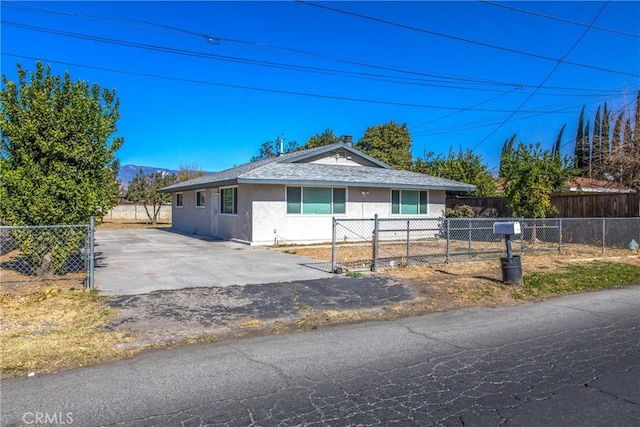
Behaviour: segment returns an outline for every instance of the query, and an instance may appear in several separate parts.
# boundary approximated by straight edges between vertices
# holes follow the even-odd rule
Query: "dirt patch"
[[[110,330],[124,330],[132,332],[148,345],[164,344],[188,340],[214,338],[266,329],[277,332],[293,326],[305,326],[310,323],[300,321],[310,316],[320,316],[317,320],[344,320],[350,316],[355,320],[363,318],[352,313],[364,311],[377,312],[383,308],[412,298],[412,292],[393,278],[381,276],[371,276],[358,279],[345,277],[283,283],[229,287],[198,288],[185,290],[156,292],[143,295],[116,297],[107,300],[106,304],[119,312],[109,325]],[[332,312],[343,314],[341,316],[328,314]]]
[[[147,220],[126,220],[106,219],[96,226],[96,229],[106,230],[129,229],[154,228],[164,228],[171,227],[171,223],[163,222],[158,222],[154,225]]]

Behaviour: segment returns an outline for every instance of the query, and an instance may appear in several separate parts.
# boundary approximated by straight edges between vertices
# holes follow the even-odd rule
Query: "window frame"
[[[229,186],[227,187],[222,187],[219,189],[220,199],[219,214],[227,216],[236,216],[238,209],[237,205],[238,205],[237,195],[238,191],[238,186]],[[232,213],[225,212],[225,193],[230,190],[232,191],[232,202],[231,207]]]
[[[348,187],[316,186],[290,185],[285,187],[285,214],[293,216],[325,216],[346,215],[347,213],[348,197]],[[330,190],[330,195],[331,199],[329,203],[330,209],[330,213],[305,213],[304,206],[304,197],[305,189],[326,189]],[[299,189],[299,200],[295,202],[298,206],[298,212],[290,212],[290,194],[289,189]],[[343,205],[343,212],[335,212],[336,201],[335,192],[337,190],[343,190],[344,197],[342,202],[339,203]]]
[[[391,215],[406,216],[412,216],[429,215],[429,190],[405,189],[391,189],[390,194],[390,203],[391,207],[390,212]],[[415,205],[417,213],[403,213],[403,195],[404,192],[409,192],[416,193],[417,201]],[[398,198],[394,197],[394,193],[398,193]],[[397,208],[397,212],[393,211]]]
[[[196,190],[195,195],[195,204],[196,208],[200,209],[202,208],[206,208],[206,190]],[[202,193],[203,195],[203,202],[204,203],[200,204],[200,199],[199,194]]]
[[[178,208],[183,208],[184,206],[184,199],[183,192],[178,192],[176,193],[175,202],[175,207]]]

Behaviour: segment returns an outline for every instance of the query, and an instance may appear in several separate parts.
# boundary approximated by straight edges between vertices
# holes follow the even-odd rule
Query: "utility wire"
[[[479,87],[459,86],[462,82],[457,86],[450,84],[437,84],[428,82],[441,82],[437,80],[402,77],[397,77],[381,74],[345,71],[336,69],[291,64],[225,55],[220,55],[203,52],[181,49],[164,46],[140,43],[85,34],[38,26],[34,26],[10,21],[3,21],[3,25],[11,26],[23,29],[47,33],[67,37],[93,41],[147,50],[230,62],[261,66],[271,68],[331,75],[357,78],[409,85],[444,88],[460,90],[468,90],[490,92],[497,92],[498,90]],[[600,94],[602,90],[573,88],[561,88],[566,90],[595,91]],[[521,88],[526,87],[521,85],[515,88]],[[584,96],[578,93],[574,96]],[[572,95],[566,93],[562,96]]]
[[[427,82],[440,82],[439,80],[398,77],[380,74],[346,71],[328,68],[307,66],[224,55],[220,55],[202,52],[128,41],[65,31],[45,27],[28,25],[10,21],[3,21],[3,25],[11,26],[28,30],[36,31],[68,37],[135,48],[202,58],[255,65],[273,68],[333,75],[355,77],[403,84],[454,89],[494,92],[498,90],[463,86],[457,86],[450,84],[436,84]]]
[[[365,67],[413,75],[429,77],[437,79],[458,81],[462,83],[509,86],[520,89],[525,88],[534,88],[534,85],[474,78],[472,77],[402,69],[394,67],[369,63],[361,61],[328,55],[282,46],[259,42],[215,36],[165,24],[161,24],[151,21],[135,19],[126,17],[116,16],[117,19],[111,19],[61,10],[32,5],[13,2],[7,2],[4,7],[12,7],[16,9],[35,10],[42,12],[89,19],[120,25],[125,25],[122,20],[134,23],[140,23],[169,31],[161,31],[167,33],[175,32],[182,36],[203,39],[210,43],[221,44],[225,42],[261,48],[274,49],[293,54],[316,58]],[[612,92],[597,89],[573,87],[547,86],[549,90],[585,92],[585,91],[610,93]],[[369,75],[387,78],[393,78],[388,76],[364,73],[359,73],[363,75]],[[441,86],[433,85],[431,86],[459,89],[464,87]],[[439,82],[441,80],[415,79],[413,80]],[[134,28],[149,29],[138,25],[128,25]],[[584,96],[580,93],[573,95],[564,93],[563,96]],[[469,90],[482,90],[475,88],[469,88]],[[497,92],[497,90],[483,90],[488,92],[490,91]]]
[[[7,52],[0,52],[1,55],[60,64],[77,67],[125,74],[143,77],[147,77],[191,83],[222,87],[292,95],[326,99],[357,102],[418,108],[450,110],[458,110],[486,112],[508,113],[512,110],[490,109],[477,109],[473,108],[423,104],[409,103],[362,98],[358,98],[305,92],[274,89],[253,86],[239,85],[168,76],[130,71],[104,67],[92,66],[65,61],[30,56]],[[524,113],[556,114],[559,111],[520,111]]]
[[[358,13],[344,10],[328,6],[325,4],[312,3],[305,0],[295,0],[296,2],[307,5],[347,15],[393,26],[445,38],[498,50],[556,62],[560,59],[534,53],[492,44],[439,32],[395,22]],[[564,60],[564,56],[562,59],[565,64],[611,73],[636,77],[640,77],[640,74],[606,68]]]
[[[465,111],[469,111],[469,109],[474,108],[492,101],[498,98],[511,93],[518,88],[514,88],[514,89],[507,91],[495,96],[472,105],[470,107],[464,108],[432,120],[410,127],[411,130],[416,129],[423,126],[448,118]]]
[[[322,54],[315,53],[299,49],[248,40],[237,39],[211,35],[177,27],[157,23],[150,21],[121,17],[120,19],[128,21],[166,29],[176,32],[183,36],[192,37],[216,44],[221,44],[224,42],[233,43],[255,47],[263,48],[274,49],[294,54],[328,60],[371,68],[401,73],[431,77],[448,80],[453,80],[465,82],[492,85],[502,85],[518,87],[525,86],[520,83],[505,82],[488,80],[462,76],[415,71],[383,65],[378,65],[361,61]],[[23,7],[17,7],[10,2],[6,6],[21,9],[33,9],[42,12],[91,19],[118,25],[126,25],[119,20],[108,19],[89,15],[70,12],[30,5],[17,5]],[[133,28],[143,28],[135,24]]]
[[[226,55],[221,55],[143,43],[134,42],[60,30],[51,28],[30,25],[9,21],[2,21],[3,25],[62,36],[141,49],[217,60],[255,65],[273,68],[342,76],[351,76],[361,78],[422,86],[450,88],[455,89],[496,92],[496,89],[488,89],[465,86],[456,86],[449,84],[436,84],[427,82],[440,82],[440,80],[399,77],[372,73],[354,72],[328,68],[307,66],[269,61]],[[462,85],[465,82],[457,82]],[[423,74],[417,72],[414,74]]]
[[[499,7],[517,12],[531,15],[548,19],[584,27],[589,27],[589,25],[584,23],[541,13],[528,10],[516,7],[509,4],[499,3],[486,0],[477,0],[480,2],[489,5]],[[591,29],[603,31],[638,38],[640,38],[640,34],[634,33],[608,28],[597,26],[590,26]]]
[[[551,77],[563,62],[565,58],[573,52],[586,35],[590,28],[591,27],[587,27],[569,50],[560,58],[552,69],[534,91],[511,113],[509,115],[506,119],[484,138],[471,149],[475,149],[482,144],[492,136],[508,122],[514,115],[518,113],[521,109],[537,92]],[[609,0],[607,0],[595,15],[591,22],[593,24],[604,10],[609,3]]]

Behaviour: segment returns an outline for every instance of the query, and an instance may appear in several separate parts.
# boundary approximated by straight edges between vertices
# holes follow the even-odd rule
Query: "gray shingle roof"
[[[340,143],[286,154],[280,156],[245,164],[213,174],[180,183],[161,189],[162,193],[238,184],[271,184],[304,185],[348,186],[409,188],[422,189],[433,189],[453,191],[472,191],[476,188],[471,185],[408,171],[397,170],[345,144]],[[310,163],[294,163],[335,149],[337,148],[345,149],[370,161],[379,167],[320,164]]]

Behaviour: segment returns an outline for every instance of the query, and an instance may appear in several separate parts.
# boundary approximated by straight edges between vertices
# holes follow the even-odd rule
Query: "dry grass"
[[[125,333],[108,331],[104,328],[113,314],[112,310],[103,305],[100,298],[95,293],[84,290],[65,290],[55,287],[50,287],[43,290],[24,289],[20,292],[13,291],[0,293],[0,305],[2,312],[2,319],[0,323],[0,357],[1,363],[0,376],[7,377],[25,374],[29,372],[48,373],[70,368],[95,364],[132,355],[138,350],[119,350],[117,345],[133,341]]]
[[[549,244],[538,242],[534,245],[527,243],[525,252],[526,256],[539,256],[543,257],[561,255],[568,258],[579,257],[626,256],[631,252],[627,249],[606,248],[604,252],[600,246],[576,244],[566,244],[562,247],[562,251],[558,252],[556,244]],[[336,257],[339,264],[348,264],[355,261],[363,261],[367,264],[371,263],[373,250],[371,243],[338,244],[336,250]],[[320,245],[271,247],[273,249],[309,258],[330,262],[332,252],[331,245]],[[433,255],[438,254],[441,259],[445,259],[446,247],[446,240],[425,240],[410,243],[410,255]],[[400,258],[406,256],[406,242],[379,242],[379,257],[396,257]],[[505,250],[503,242],[473,242],[472,251],[494,251],[493,258],[497,258]],[[468,242],[452,241],[449,247],[451,256],[462,255],[468,255]],[[514,245],[514,249],[519,249],[519,243]],[[483,259],[481,253],[476,259]]]
[[[414,298],[410,301],[397,304],[391,307],[392,311],[402,316],[474,306],[482,306],[495,307],[501,305],[512,305],[521,303],[522,296],[515,292],[522,287],[502,284],[500,261],[489,261],[417,267],[399,268],[387,270],[381,273],[399,279],[407,286],[414,290]],[[536,275],[564,274],[578,263],[583,263],[586,271],[597,263],[629,264],[640,269],[640,255],[631,255],[626,250],[622,256],[579,258],[562,255],[546,253],[525,254],[522,258],[522,267],[525,278]]]

